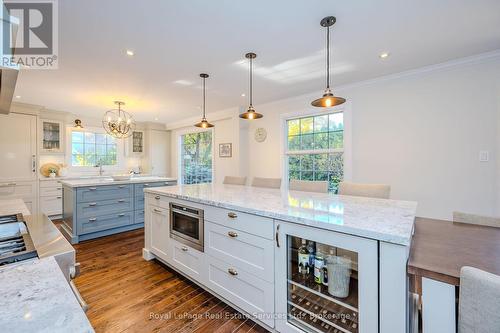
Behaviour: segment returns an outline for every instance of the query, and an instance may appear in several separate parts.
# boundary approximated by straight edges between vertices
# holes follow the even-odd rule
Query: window
[[[84,131],[71,131],[71,166],[94,166],[100,164],[108,166],[117,164],[117,146],[116,139],[107,134]]]
[[[181,136],[181,174],[182,184],[212,183],[212,131],[205,131],[203,132],[190,133]]]
[[[286,160],[289,180],[293,179],[315,181],[329,181],[329,190],[333,192],[337,191],[338,184],[343,178],[344,127],[343,116],[342,112],[326,114],[286,120],[287,129]]]

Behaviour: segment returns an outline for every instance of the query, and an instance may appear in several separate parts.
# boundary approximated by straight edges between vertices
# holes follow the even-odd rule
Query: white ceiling
[[[51,109],[69,111],[77,114],[100,117],[106,110],[114,107],[112,101],[118,99],[127,102],[125,109],[142,121],[173,121],[200,114],[201,94],[199,73],[206,72],[211,75],[207,82],[207,112],[245,104],[248,85],[247,63],[241,63],[246,52],[253,51],[258,54],[255,64],[254,105],[317,90],[319,95],[324,87],[324,31],[318,23],[324,16],[333,15],[338,19],[332,33],[334,61],[334,86],[359,81],[493,50],[500,49],[500,0],[421,0],[417,1],[387,0],[330,1],[320,0],[209,0],[148,0],[59,0],[59,70],[22,70],[16,90],[17,101],[42,105]],[[392,55],[383,61],[377,55],[386,50]],[[127,48],[133,50],[136,56],[130,57],[124,53]],[[183,85],[175,82],[187,81],[193,85]]]

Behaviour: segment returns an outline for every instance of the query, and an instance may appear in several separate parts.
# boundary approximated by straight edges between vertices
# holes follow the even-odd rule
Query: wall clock
[[[256,141],[259,142],[264,142],[267,136],[267,131],[263,128],[256,128],[254,136]]]

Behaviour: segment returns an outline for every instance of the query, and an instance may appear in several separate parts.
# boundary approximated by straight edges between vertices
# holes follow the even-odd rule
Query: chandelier
[[[106,112],[102,121],[103,127],[110,136],[121,139],[126,138],[132,135],[132,131],[134,130],[136,125],[134,120],[131,115],[122,109],[122,106],[126,104],[121,101],[115,101],[114,103],[119,107],[117,109],[113,109]]]

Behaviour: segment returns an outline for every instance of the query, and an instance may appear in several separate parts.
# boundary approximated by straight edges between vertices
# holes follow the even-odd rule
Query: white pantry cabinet
[[[51,218],[58,218],[62,217],[62,186],[58,180],[39,180],[40,200],[40,212],[46,215]]]
[[[373,332],[378,325],[378,250],[377,241],[335,232],[312,228],[275,220],[276,236],[275,265],[275,294],[276,314],[283,314],[276,319],[276,329],[280,332],[330,332],[336,329],[340,332],[360,332],[364,333]],[[315,282],[313,270],[305,274],[303,266],[299,269],[298,251],[303,239],[317,250],[325,251],[324,256],[328,255],[332,250],[333,256],[352,259],[351,263],[346,266],[351,267],[349,275],[342,271],[340,275],[328,276],[328,284],[342,285],[342,281],[349,280],[349,289],[346,297],[333,296],[329,291],[329,286]],[[359,271],[353,270],[356,263]]]
[[[171,257],[169,257],[170,247],[169,224],[169,210],[161,207],[152,205],[147,205],[147,214],[146,219],[150,224],[151,228],[145,230],[149,233],[151,250],[162,259],[168,262],[171,262]]]

